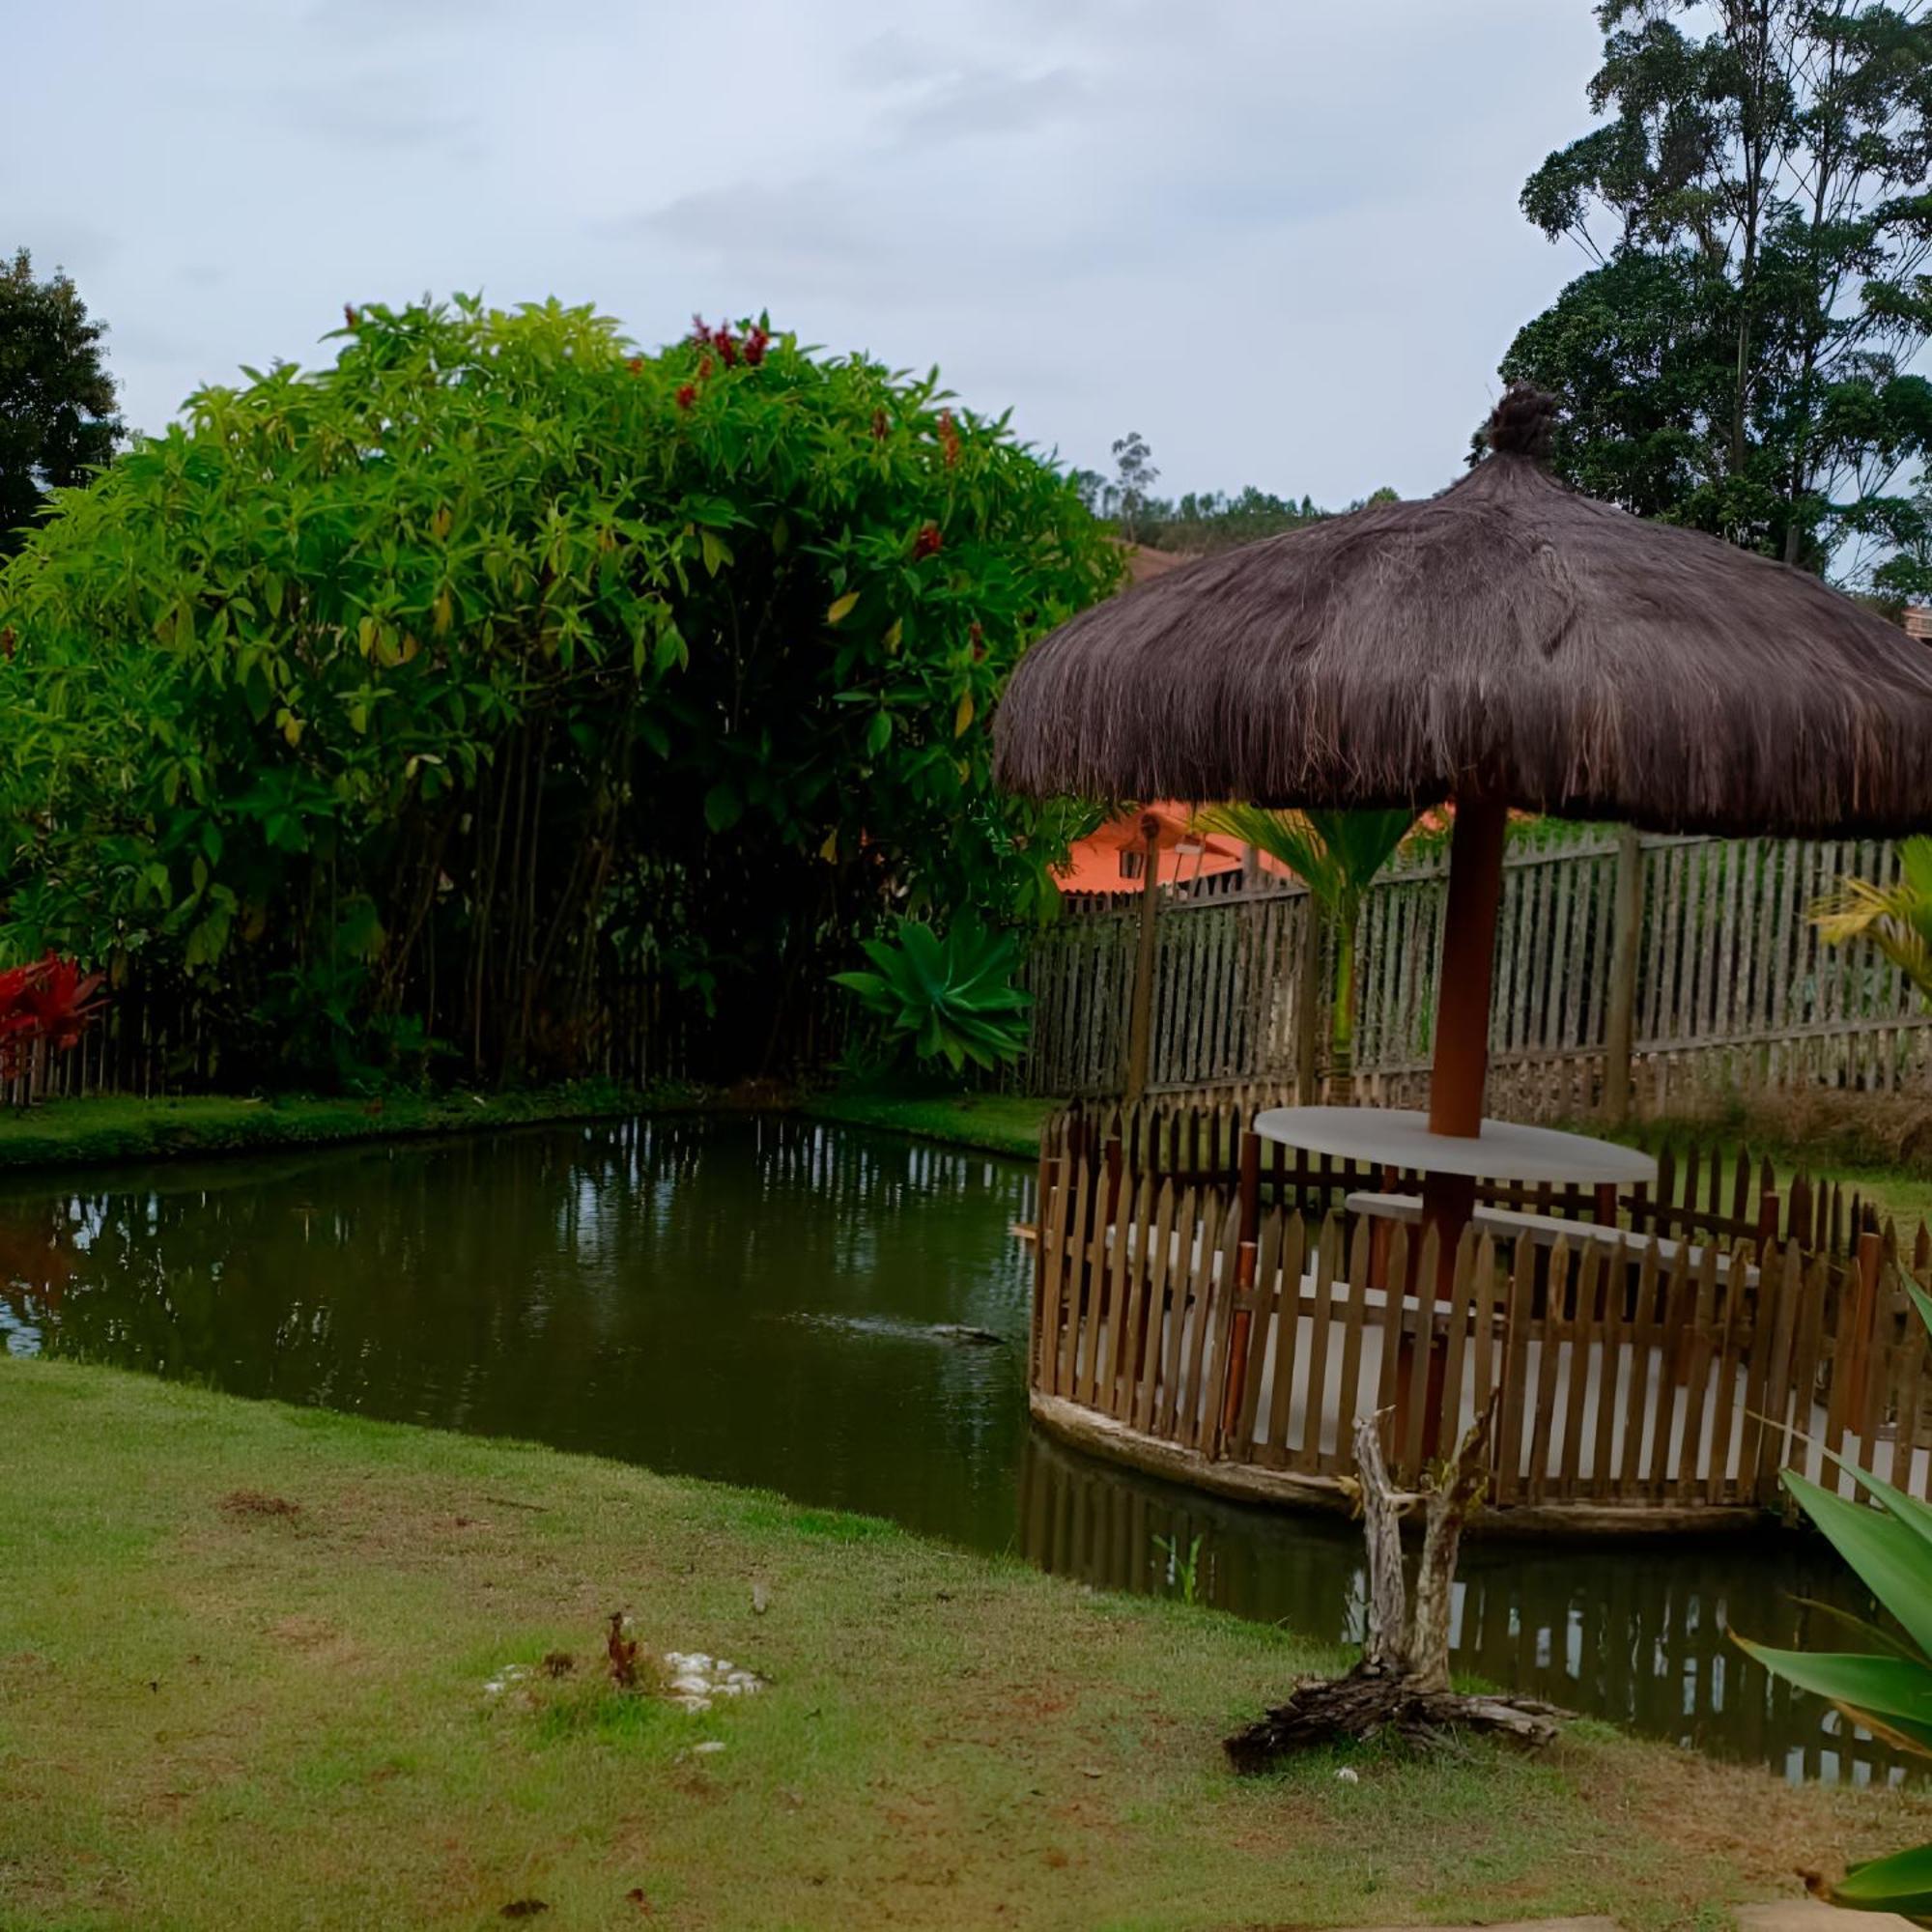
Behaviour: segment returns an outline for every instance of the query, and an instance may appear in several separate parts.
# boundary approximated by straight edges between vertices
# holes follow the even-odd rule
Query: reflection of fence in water
[[[1834,1643],[1832,1622],[1794,1600],[1805,1598],[1868,1614],[1871,1606],[1822,1545],[1740,1537],[1712,1548],[1677,1544],[1634,1549],[1507,1541],[1465,1547],[1452,1635],[1458,1670],[1687,1746],[1771,1767],[1789,1776],[1859,1783],[1902,1782],[1906,1767],[1869,1739],[1852,1736],[1834,1712],[1761,1670],[1725,1636],[1732,1618],[1753,1637],[1787,1647]],[[1199,1601],[1328,1643],[1358,1641],[1364,1590],[1359,1534],[1351,1525],[1223,1502],[1086,1459],[1036,1435],[1021,1476],[1021,1550],[1043,1570],[1105,1589],[1170,1597],[1181,1594],[1168,1548],[1185,1557],[1199,1537]]]

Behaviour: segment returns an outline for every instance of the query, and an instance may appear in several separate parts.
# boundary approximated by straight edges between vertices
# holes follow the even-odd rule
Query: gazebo
[[[994,721],[1001,781],[1021,792],[1332,809],[1454,806],[1454,826],[1427,1119],[1381,1110],[1293,1108],[1257,1124],[1299,1146],[1381,1159],[1424,1175],[1424,1218],[1438,1231],[1445,1268],[1471,1211],[1476,1179],[1522,1163],[1526,1179],[1632,1179],[1627,1149],[1483,1119],[1497,906],[1507,814],[1512,808],[1669,832],[1893,835],[1932,824],[1932,652],[1874,612],[1810,576],[1702,533],[1642,520],[1565,488],[1544,464],[1557,404],[1520,384],[1494,409],[1483,460],[1437,497],[1373,506],[1183,566],[1073,618],[1027,652]]]

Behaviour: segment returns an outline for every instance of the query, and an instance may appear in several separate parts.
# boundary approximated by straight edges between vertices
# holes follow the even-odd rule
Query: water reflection
[[[0,1336],[9,1350],[118,1363],[243,1393],[543,1441],[867,1511],[984,1549],[1017,1548],[1045,1568],[1112,1588],[1168,1591],[1198,1536],[1200,1596],[1235,1612],[1346,1640],[1360,1625],[1359,1544],[1344,1522],[1213,1501],[1070,1455],[1028,1434],[1022,1368],[1031,1271],[1009,1228],[1029,1215],[1029,1174],[1018,1164],[791,1120],[662,1120],[63,1177],[0,1185]],[[1813,1544],[1782,1538],[1642,1547],[1490,1541],[1466,1546],[1455,1640],[1465,1668],[1684,1743],[1814,1776],[1887,1777],[1890,1765],[1812,1701],[1770,1681],[1721,1638],[1728,1617],[1775,1643],[1810,1637],[1795,1596],[1852,1599],[1841,1570]]]
[[[1905,1775],[1894,1756],[1748,1660],[1723,1634],[1730,1623],[1773,1645],[1843,1644],[1843,1628],[1801,1599],[1871,1615],[1872,1604],[1822,1544],[1775,1531],[1755,1536],[1611,1544],[1493,1538],[1465,1543],[1452,1613],[1452,1649],[1458,1668],[1588,1715],[1608,1716],[1686,1747],[1769,1764],[1794,1777],[1894,1782]],[[1029,1443],[1022,1470],[1023,1553],[1041,1568],[1117,1590],[1178,1595],[1177,1559],[1194,1555],[1198,1598],[1238,1614],[1350,1645],[1361,1640],[1366,1588],[1359,1529],[1339,1519],[1289,1515],[1212,1498],[1103,1464],[1037,1437]]]

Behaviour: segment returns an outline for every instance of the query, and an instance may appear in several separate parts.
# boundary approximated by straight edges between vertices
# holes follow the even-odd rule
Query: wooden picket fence
[[[1882,841],[1737,840],[1549,831],[1513,845],[1505,860],[1491,1041],[1493,1083],[1521,1119],[1572,1117],[1596,1105],[1620,1047],[1640,1113],[1714,1085],[1846,1087],[1889,1092],[1926,1080],[1932,1062],[1932,1020],[1901,974],[1868,947],[1825,947],[1806,913],[1840,876],[1895,877],[1896,848]],[[1305,964],[1305,950],[1321,942],[1297,882],[1232,873],[1159,894],[1148,1088],[1158,1093],[1298,1077],[1299,1004],[1312,987],[1324,1035],[1331,959]],[[1138,894],[1069,899],[1065,917],[1034,945],[1024,975],[1036,1010],[1023,1081],[1030,1092],[1115,1094],[1126,1087],[1127,1022],[1137,955]],[[1357,1068],[1369,1092],[1387,1104],[1415,1104],[1426,1091],[1447,869],[1443,855],[1401,859],[1369,893],[1361,928]],[[1619,920],[1628,964],[1619,975]]]
[[[1827,1456],[1840,1456],[1922,1498],[1932,1494],[1932,1392],[1925,1331],[1909,1305],[1907,1279],[1932,1282],[1932,1236],[1922,1225],[1908,1254],[1861,1209],[1800,1180],[1781,1194],[1748,1156],[1690,1155],[1663,1168],[1654,1192],[1481,1190],[1505,1218],[1468,1230],[1445,1276],[1433,1234],[1350,1205],[1350,1194],[1418,1186],[1415,1178],[1350,1170],[1264,1144],[1235,1119],[1193,1109],[1152,1112],[1103,1142],[1075,1115],[1050,1129],[1041,1159],[1030,1374],[1036,1414],[1079,1442],[1166,1473],[1248,1494],[1336,1501],[1352,1467],[1355,1417],[1385,1412],[1385,1450],[1394,1480],[1413,1489],[1475,1416],[1492,1412],[1491,1520],[1643,1530],[1696,1526],[1778,1506],[1783,1467],[1855,1492]],[[1505,1217],[1524,1204],[1551,1217],[1534,1236]]]

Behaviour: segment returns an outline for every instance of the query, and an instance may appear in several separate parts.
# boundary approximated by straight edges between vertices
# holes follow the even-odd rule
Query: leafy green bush
[[[911,1050],[921,1061],[942,1059],[956,1072],[968,1063],[986,1069],[1016,1061],[1025,1048],[1030,996],[1012,985],[1021,952],[1016,934],[990,932],[976,920],[961,917],[942,938],[923,923],[902,918],[892,939],[867,939],[861,944],[875,970],[834,974],[834,981],[852,990],[868,1012],[885,1022],[889,1042]]]
[[[993,791],[986,715],[1024,644],[1117,582],[1119,558],[1067,482],[994,421],[951,405],[937,384],[743,324],[640,355],[598,314],[553,303],[503,314],[466,300],[349,312],[332,367],[274,370],[191,398],[185,422],[127,453],[91,488],[66,492],[0,580],[0,954],[30,958],[50,948],[154,984],[190,984],[228,1042],[228,1069],[328,1076],[449,1045],[471,1073],[569,1072],[595,1059],[604,983],[645,975],[682,993],[701,1027],[695,1073],[730,1076],[781,1054],[818,981],[891,905],[921,913],[969,906],[1024,914],[1049,904],[1065,817]]]

